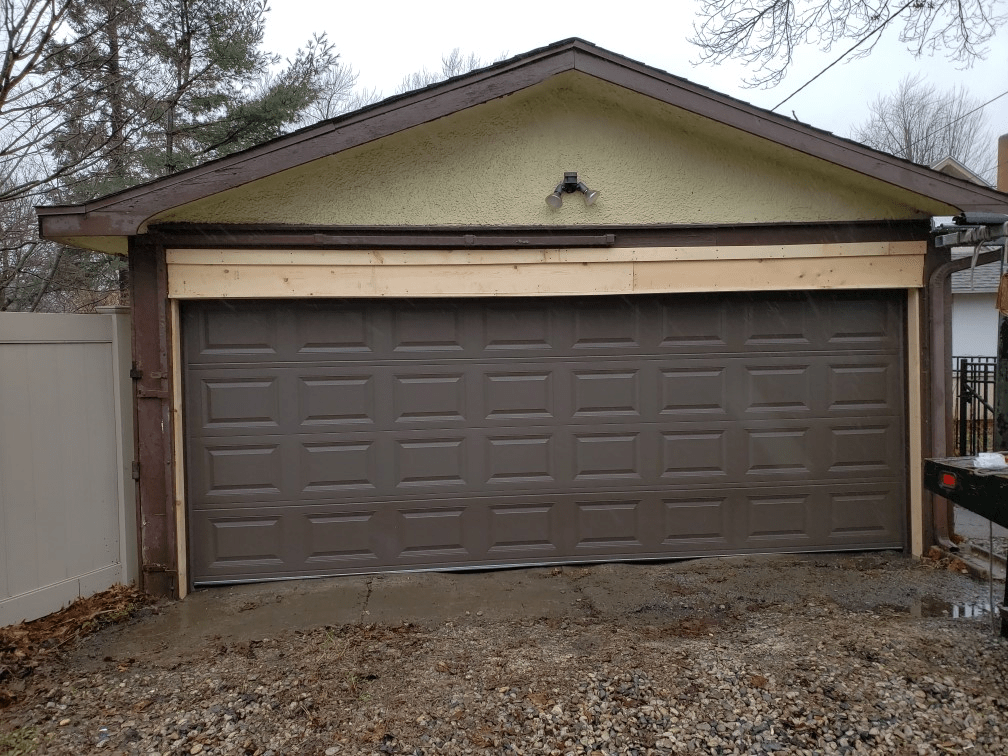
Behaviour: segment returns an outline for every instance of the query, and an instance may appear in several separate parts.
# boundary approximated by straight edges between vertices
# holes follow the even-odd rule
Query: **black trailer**
[[[923,483],[928,490],[999,525],[1008,528],[1008,467],[993,469],[976,468],[975,457],[952,457],[925,460]],[[1001,636],[1008,638],[1008,612],[1004,609],[1008,602],[1008,581],[1006,581],[1005,599],[1001,611]]]

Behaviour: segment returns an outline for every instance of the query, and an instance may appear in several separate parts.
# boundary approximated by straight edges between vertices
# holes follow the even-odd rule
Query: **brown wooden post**
[[[167,293],[167,272],[164,248],[146,236],[131,236],[129,242],[129,254],[133,339],[133,366],[136,439],[139,477],[137,488],[141,585],[144,591],[157,596],[178,597],[178,576],[172,471],[169,336],[169,313]]]

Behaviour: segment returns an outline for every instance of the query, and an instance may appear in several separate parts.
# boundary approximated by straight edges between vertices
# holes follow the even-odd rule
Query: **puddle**
[[[912,617],[948,617],[954,619],[965,619],[985,617],[989,617],[991,613],[991,604],[986,601],[959,603],[954,603],[933,597],[923,597],[912,602],[909,608]],[[996,606],[994,610],[995,614],[1000,614]]]

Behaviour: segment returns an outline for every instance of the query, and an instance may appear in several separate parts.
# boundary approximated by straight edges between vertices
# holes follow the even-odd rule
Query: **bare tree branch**
[[[880,38],[879,27],[900,26],[899,38],[916,56],[943,51],[952,60],[966,64],[986,55],[988,43],[1005,18],[1002,12],[1006,0],[769,0],[702,0],[691,42],[700,48],[699,60],[718,63],[734,57],[745,62],[756,72],[745,82],[751,86],[771,86],[780,82],[793,60],[795,50],[804,45],[814,45],[827,52],[841,40],[864,41],[850,57],[858,57],[868,54]]]
[[[990,171],[995,149],[995,140],[979,102],[962,86],[943,92],[934,90],[920,75],[902,78],[895,92],[877,98],[871,105],[868,119],[852,130],[851,138],[870,146],[918,164],[931,166],[947,157],[952,157],[988,181],[993,178]]]

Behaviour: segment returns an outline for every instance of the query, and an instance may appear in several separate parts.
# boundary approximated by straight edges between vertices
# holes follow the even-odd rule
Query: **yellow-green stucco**
[[[519,92],[164,212],[147,222],[258,223],[385,226],[434,225],[501,226],[600,224],[714,224],[847,221],[921,218],[955,212],[955,208],[586,75],[572,70]],[[562,209],[552,211],[543,199],[571,169],[602,196],[595,206],[586,207],[579,195],[566,195]]]

